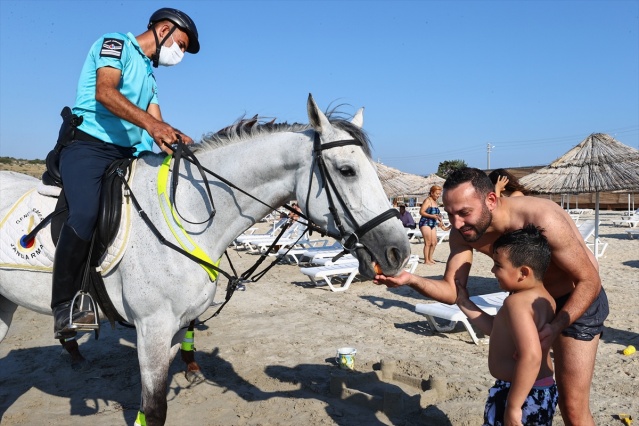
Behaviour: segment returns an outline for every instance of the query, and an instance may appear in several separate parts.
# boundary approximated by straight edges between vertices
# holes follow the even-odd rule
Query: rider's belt
[[[92,142],[104,143],[105,142],[101,140],[92,136],[87,133],[82,131],[82,130],[76,128],[75,131],[74,139],[77,140]]]

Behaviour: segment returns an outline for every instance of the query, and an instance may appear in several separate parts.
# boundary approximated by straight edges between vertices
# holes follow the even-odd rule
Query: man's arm
[[[575,287],[566,303],[561,310],[557,312],[555,318],[549,326],[543,328],[540,333],[544,347],[548,347],[560,333],[564,329],[571,324],[584,313],[596,298],[601,290],[601,280],[596,266],[597,262],[594,256],[586,246],[574,223],[557,205],[556,208],[547,214],[548,219],[543,226],[545,230],[544,234],[547,238],[552,251],[552,262],[555,266],[564,271],[569,275]]]
[[[168,151],[164,143],[171,144],[177,142],[176,130],[173,127],[157,118],[148,112],[142,110],[133,104],[121,94],[118,88],[122,72],[118,69],[110,67],[102,67],[97,70],[96,93],[96,100],[99,102],[113,114],[142,128],[145,129],[163,151]],[[157,106],[157,111],[159,114],[159,106]]]
[[[445,273],[442,280],[435,280],[422,277],[404,271],[400,274],[394,277],[390,277],[383,275],[376,275],[374,283],[383,284],[390,288],[408,285],[423,295],[441,302],[449,304],[454,304],[457,298],[457,291],[455,283],[457,281],[464,287],[466,286],[472,262],[473,251],[471,247],[463,243],[463,240],[459,234],[455,232],[451,232],[451,236],[449,242],[451,253],[448,259]]]

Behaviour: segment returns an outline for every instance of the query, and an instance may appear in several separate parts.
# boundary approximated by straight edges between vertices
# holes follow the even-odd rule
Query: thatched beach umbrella
[[[639,150],[623,144],[606,134],[598,133],[593,133],[576,146],[548,166],[520,179],[520,183],[532,192],[551,194],[576,193],[596,193],[595,220],[595,240],[594,253],[598,254],[599,192],[621,190],[632,191],[639,188]]]
[[[395,197],[417,195],[422,195],[428,193],[432,185],[437,184],[441,185],[445,180],[434,174],[425,177],[403,172],[397,169],[378,163],[376,164],[378,176],[385,192],[388,197]]]

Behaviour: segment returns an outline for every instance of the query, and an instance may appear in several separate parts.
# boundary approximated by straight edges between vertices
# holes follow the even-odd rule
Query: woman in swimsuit
[[[421,206],[420,213],[421,217],[419,225],[424,241],[424,264],[434,264],[433,255],[437,242],[437,228],[438,226],[445,230],[443,223],[443,218],[438,206],[438,200],[442,193],[442,187],[434,184],[430,189],[429,197],[424,200]]]

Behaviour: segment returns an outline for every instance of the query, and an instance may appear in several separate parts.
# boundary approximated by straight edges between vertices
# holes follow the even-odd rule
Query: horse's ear
[[[321,131],[330,128],[330,123],[325,115],[320,111],[313,98],[311,93],[309,95],[307,105],[307,109],[309,118],[309,122],[314,129],[319,133],[323,133]]]
[[[361,128],[363,127],[363,119],[364,107],[361,107],[356,113],[352,119],[351,122],[354,126]]]

